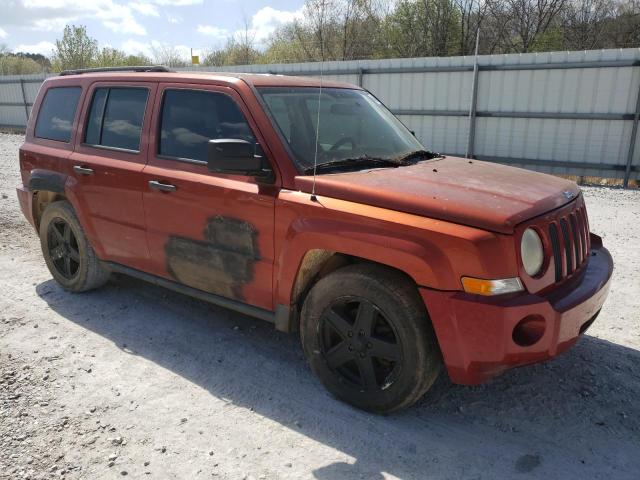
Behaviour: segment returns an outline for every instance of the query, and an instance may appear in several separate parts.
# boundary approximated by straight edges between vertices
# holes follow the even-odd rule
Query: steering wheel
[[[353,150],[357,147],[355,140],[351,137],[343,137],[337,141],[334,145],[330,147],[329,151],[333,152],[334,151],[335,151],[343,145],[349,143],[351,144],[351,150]]]

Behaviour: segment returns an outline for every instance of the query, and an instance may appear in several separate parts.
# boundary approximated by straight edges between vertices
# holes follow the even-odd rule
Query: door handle
[[[168,192],[172,192],[176,190],[176,186],[174,185],[162,183],[156,180],[151,180],[153,181],[149,181],[149,184],[150,188],[161,191]]]
[[[83,175],[91,175],[94,173],[93,169],[81,166],[75,165],[72,169],[77,173]]]

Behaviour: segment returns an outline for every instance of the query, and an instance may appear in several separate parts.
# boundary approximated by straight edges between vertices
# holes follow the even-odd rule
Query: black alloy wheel
[[[340,381],[349,383],[365,391],[383,390],[391,386],[398,375],[402,365],[402,349],[394,326],[372,302],[364,298],[348,297],[336,300],[325,311],[320,323],[322,352],[331,371],[338,376]]]
[[[77,240],[69,224],[63,218],[55,218],[49,225],[47,231],[47,244],[52,262],[58,273],[66,279],[71,280],[77,276],[80,266],[80,254]]]
[[[407,407],[419,399],[432,385],[439,373],[442,360],[436,337],[424,304],[414,283],[405,274],[375,264],[355,263],[337,269],[318,280],[307,294],[301,311],[300,331],[302,346],[311,368],[325,386],[335,397],[361,409],[384,414]]]

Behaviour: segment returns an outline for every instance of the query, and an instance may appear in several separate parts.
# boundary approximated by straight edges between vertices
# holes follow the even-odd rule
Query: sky
[[[152,46],[169,45],[179,48],[187,58],[191,47],[199,54],[202,50],[223,46],[236,31],[244,30],[245,20],[249,23],[255,41],[258,47],[262,45],[277,26],[302,16],[302,7],[304,0],[113,0],[0,0],[0,44],[4,44],[12,51],[39,53],[49,56],[53,50],[55,40],[61,38],[65,24],[85,25],[90,36],[97,39],[100,46],[111,46],[132,54],[141,53],[151,56]]]

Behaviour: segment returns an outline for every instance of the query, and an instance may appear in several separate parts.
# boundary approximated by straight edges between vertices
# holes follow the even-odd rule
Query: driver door
[[[152,273],[194,288],[269,310],[273,310],[272,289],[275,186],[258,184],[254,177],[211,173],[207,167],[207,143],[212,138],[236,138],[264,144],[246,107],[233,89],[219,86],[174,84],[160,84],[154,114],[149,160],[143,171],[146,187],[143,197],[149,249],[153,265]]]

